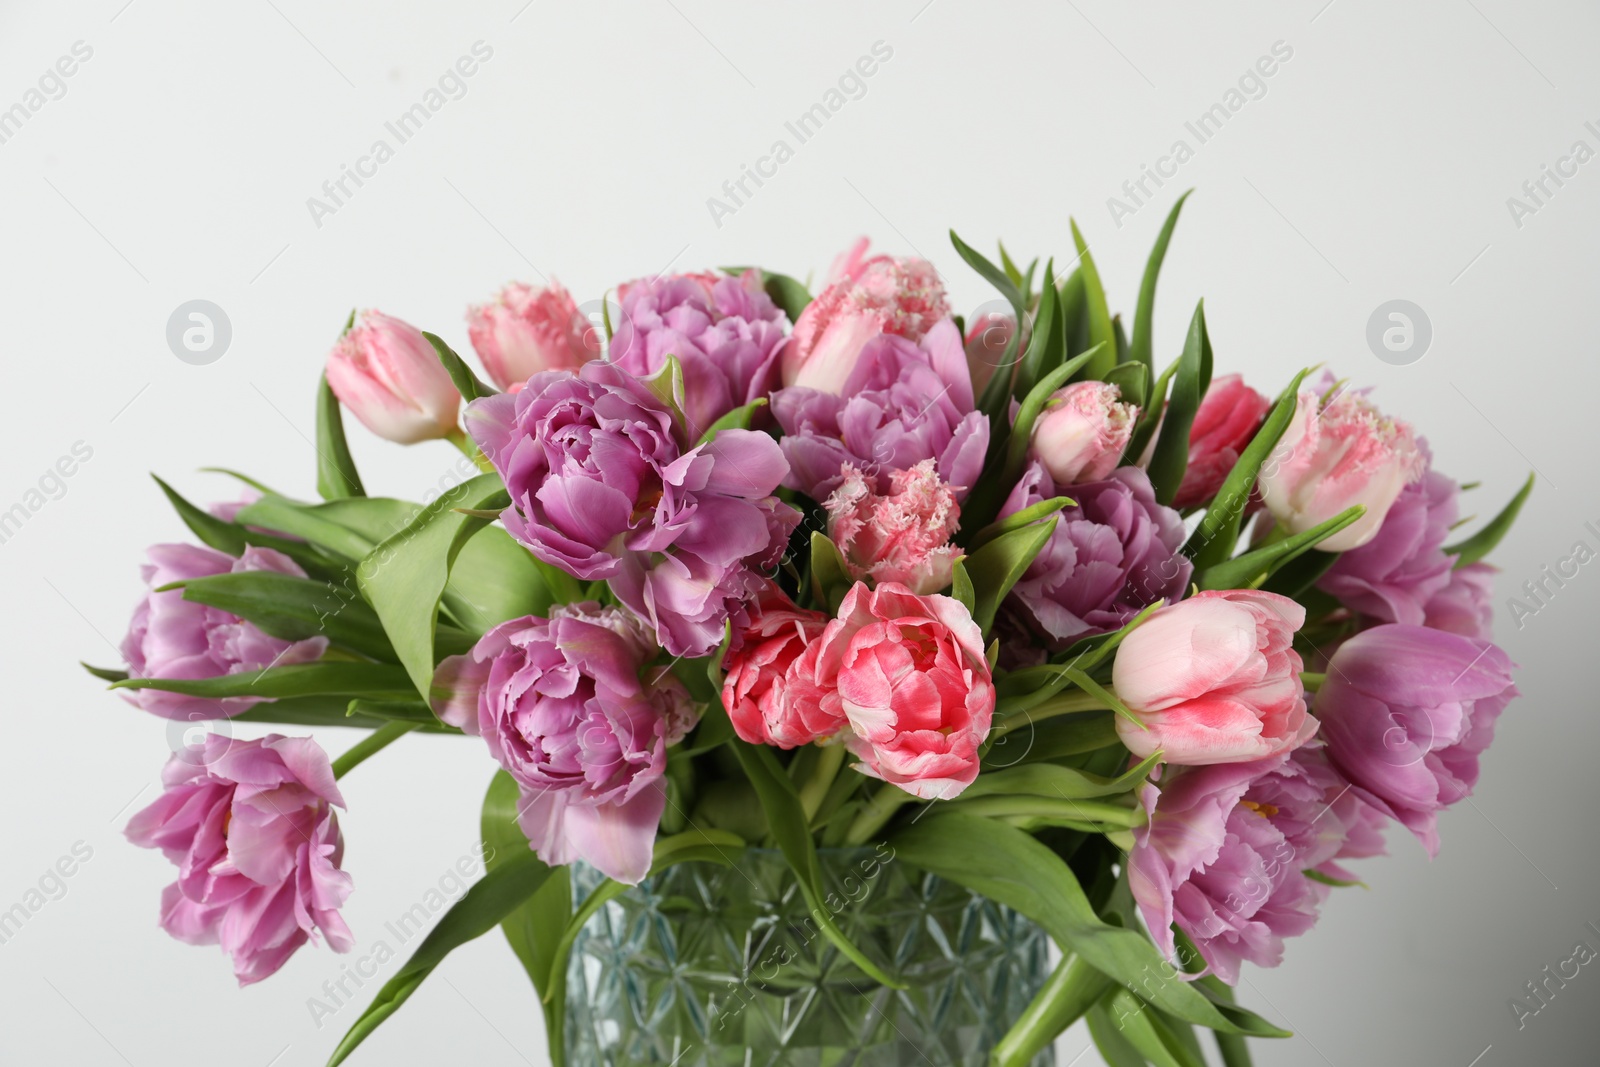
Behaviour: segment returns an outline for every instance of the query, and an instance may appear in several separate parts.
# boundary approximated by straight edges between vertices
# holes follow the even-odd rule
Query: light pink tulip
[[[1116,385],[1095,381],[1081,381],[1069,385],[1054,393],[1034,425],[1031,442],[1031,455],[1040,461],[1057,485],[1064,486],[1105,479],[1117,467],[1132,434],[1138,410],[1135,406],[1120,402],[1120,391]]]
[[[489,303],[469,308],[467,315],[471,342],[492,381],[503,390],[516,391],[533,374],[549,370],[577,370],[583,363],[600,355],[600,340],[580,313],[569,291],[553,281],[547,288],[535,288],[518,281],[509,284]]]
[[[890,783],[922,799],[950,799],[960,794],[978,776],[980,748],[990,730],[996,695],[979,628],[959,601],[943,596],[918,596],[902,585],[887,582],[872,590],[858,582],[846,596],[838,614],[814,645],[816,676],[824,685],[820,703],[823,713],[840,712],[850,722],[845,744],[860,760],[857,770]]]
[[[852,578],[871,578],[875,583],[892,582],[903,584],[919,595],[933,593],[950,586],[955,561],[962,556],[961,549],[949,542],[958,527],[960,510],[953,489],[939,477],[934,460],[925,460],[908,470],[891,471],[889,494],[875,493],[875,482],[853,466],[846,466],[843,482],[824,503],[828,514],[828,534],[840,550]]]
[[[327,381],[340,403],[376,435],[397,443],[408,444],[447,436],[456,429],[461,397],[428,341],[416,327],[375,310],[367,310],[335,346],[327,359]]]
[[[1385,416],[1362,393],[1344,390],[1325,403],[1315,391],[1300,391],[1295,414],[1273,453],[1263,466],[1259,478],[1260,493],[1271,514],[1292,533],[1300,533],[1334,517],[1356,504],[1368,509],[1361,518],[1316,546],[1323,551],[1341,552],[1361,546],[1376,536],[1383,520],[1405,486],[1423,475],[1426,458],[1409,424]]]
[[[930,262],[914,258],[898,259],[884,255],[862,259],[866,247],[860,243],[834,266],[840,276],[807,306],[794,326],[792,340],[783,354],[782,377],[784,386],[801,386],[833,394],[841,393],[869,340],[884,334],[896,335],[916,343],[936,324],[949,316],[949,304],[938,274]]]
[[[1182,602],[1163,608],[1122,640],[1116,654],[1112,677],[1116,694],[1145,728],[1119,717],[1115,725],[1122,742],[1141,759],[1161,749],[1166,763],[1200,765],[1258,760],[1292,750],[1314,735],[1317,724],[1308,714],[1301,679],[1302,659],[1292,646],[1293,634],[1305,623],[1305,608],[1287,597],[1256,590],[1203,591]]]

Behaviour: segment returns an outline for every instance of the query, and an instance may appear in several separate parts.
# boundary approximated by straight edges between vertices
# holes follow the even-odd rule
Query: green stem
[[[1111,979],[1070,953],[1065,957],[1039,993],[992,1051],[992,1062],[1000,1067],[1014,1067],[1030,1063],[1036,1055],[1091,1008],[1111,985]]]
[[[445,434],[445,438],[466,456],[482,471],[486,473],[492,473],[494,469],[493,465],[484,454],[467,436],[463,430],[458,427]]]
[[[863,845],[878,833],[900,807],[916,798],[898,787],[885,784],[880,788],[857,816],[845,838],[844,845],[848,847]]]
[[[990,817],[1031,816],[1074,820],[1085,823],[1099,823],[1130,828],[1143,825],[1146,820],[1145,811],[1108,802],[1085,799],[1070,799],[1025,795],[987,796],[948,802],[952,808],[971,814]]]
[[[1110,706],[1097,696],[1080,690],[1075,690],[1055,695],[1032,707],[1004,715],[994,726],[993,732],[998,734],[1060,715],[1097,710],[1107,710]]]
[[[811,776],[804,782],[799,791],[799,798],[808,824],[814,819],[822,803],[843,765],[846,752],[842,743],[820,746],[817,764]]]
[[[335,779],[340,778],[349,771],[402,736],[418,727],[420,723],[409,721],[393,721],[375,730],[332,762],[332,768]]]

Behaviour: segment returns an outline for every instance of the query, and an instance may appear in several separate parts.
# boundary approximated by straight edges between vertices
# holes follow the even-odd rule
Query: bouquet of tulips
[[[340,825],[345,773],[405,735],[470,735],[484,750],[486,871],[379,992],[334,1053],[336,1063],[395,1011],[454,946],[501,924],[543,1000],[554,1058],[560,1063],[563,980],[575,932],[606,895],[683,860],[735,863],[746,846],[781,849],[823,935],[870,978],[894,984],[845,934],[818,878],[818,849],[888,843],[895,858],[1021,912],[1060,945],[1060,965],[992,1055],[997,1064],[1023,1064],[1081,1016],[1112,1063],[1202,1063],[1193,1027],[1211,1028],[1229,1065],[1249,1062],[1243,1038],[1285,1033],[1232,1001],[1242,962],[1273,967],[1337,887],[1355,884],[1345,862],[1382,853],[1384,826],[1396,821],[1434,853],[1439,812],[1471,793],[1498,716],[1514,694],[1509,658],[1489,640],[1491,551],[1532,486],[1474,533],[1452,540],[1461,485],[1434,469],[1424,441],[1360,390],[1306,368],[1272,397],[1214,369],[1203,305],[1171,361],[1157,359],[1151,319],[1158,276],[1182,200],[1160,233],[1126,331],[1075,226],[1076,266],[995,264],[951,234],[958,257],[995,286],[1008,309],[963,323],[930,262],[869,254],[864,240],[840,257],[815,296],[795,278],[753,267],[632,280],[591,321],[562,287],[514,284],[466,316],[484,380],[440,338],[376,310],[354,315],[329,355],[317,402],[318,501],[288,497],[246,478],[246,500],[202,508],[160,484],[197,542],[152,546],[120,670],[90,668],[141,709],[180,723],[284,723],[289,732],[242,741],[224,727],[181,726],[159,799],[132,818],[126,836],[177,864],[159,921],[177,939],[222,945],[241,984],[269,977],[308,940],[350,949]],[[345,440],[343,412],[392,442],[452,441],[480,471],[424,503],[366,495]],[[338,726],[368,731],[335,759],[300,729]],[[573,901],[567,866],[581,860],[607,879],[588,901]]]

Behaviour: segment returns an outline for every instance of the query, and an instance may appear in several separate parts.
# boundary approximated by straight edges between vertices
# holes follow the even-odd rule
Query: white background
[[[312,396],[318,366],[351,305],[380,306],[467,348],[461,311],[511,278],[558,277],[585,300],[635,275],[753,261],[803,277],[862,232],[889,251],[933,258],[963,310],[994,296],[950,251],[950,226],[979,247],[1070,258],[1069,213],[1086,231],[1115,304],[1131,312],[1143,258],[1175,193],[1194,185],[1160,288],[1157,357],[1172,358],[1196,298],[1205,296],[1218,365],[1273,393],[1301,365],[1324,360],[1422,428],[1446,472],[1482,483],[1465,510],[1492,514],[1532,468],[1542,476],[1522,523],[1500,553],[1501,640],[1523,669],[1474,800],[1444,817],[1440,858],[1392,832],[1393,857],[1361,867],[1371,889],[1339,890],[1277,971],[1247,970],[1240,997],[1299,1036],[1255,1046],[1258,1064],[1591,1064],[1600,968],[1592,964],[1519,1032],[1507,1002],[1600,922],[1600,865],[1594,843],[1595,627],[1600,564],[1589,564],[1519,629],[1502,603],[1580,539],[1600,548],[1594,467],[1600,162],[1591,162],[1518,227],[1505,201],[1600,122],[1594,5],[1503,0],[1306,0],[1236,3],[727,3],[704,1],[311,4],[305,0],[126,0],[0,6],[0,109],[15,103],[78,40],[94,55],[0,150],[0,306],[4,307],[3,511],[79,440],[94,456],[0,548],[6,699],[0,757],[0,911],[81,840],[94,855],[0,952],[0,1063],[320,1065],[359,1007],[315,1028],[305,1002],[348,959],[308,948],[268,982],[239,992],[220,952],[177,944],[155,927],[168,864],[119,836],[169,752],[162,724],[105,693],[73,661],[111,662],[135,597],[142,546],[185,536],[145,472],[158,471],[199,500],[230,498],[233,485],[198,466],[237,466],[293,494],[313,493]],[[363,950],[471,847],[490,765],[474,742],[410,737],[346,780],[350,921]],[[358,1055],[357,1064],[544,1064],[542,1028],[524,978],[497,934],[458,951]],[[1156,158],[1278,40],[1294,55],[1148,205],[1116,226],[1105,202]],[[305,203],[481,39],[493,58],[334,215],[315,226]],[[714,223],[705,201],[761,154],[880,39],[893,58],[733,216]],[[388,447],[351,428],[369,490],[414,497],[459,476],[450,446]],[[1412,299],[1431,316],[1435,341],[1419,363],[1388,367],[1366,348],[1368,314],[1391,298]],[[180,363],[164,342],[168,314],[194,297],[216,301],[232,319],[232,347],[209,367]],[[1088,1040],[1079,1029],[1062,1040],[1063,1065]],[[335,754],[354,737],[318,737]]]

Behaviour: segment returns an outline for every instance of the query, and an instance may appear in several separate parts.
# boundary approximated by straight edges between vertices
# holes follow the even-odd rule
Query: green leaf
[[[687,429],[687,436],[692,439],[700,436],[701,428],[690,426],[682,407],[684,393],[684,381],[681,363],[675,355],[668,354],[662,366],[655,374],[637,380],[671,412],[677,425]]]
[[[1363,505],[1355,505],[1336,516],[1301,533],[1290,536],[1210,567],[1199,573],[1196,580],[1200,588],[1206,590],[1255,588],[1261,580],[1362,517],[1367,512]]]
[[[1169,505],[1179,489],[1187,467],[1190,433],[1194,419],[1209,385],[1212,371],[1212,354],[1205,321],[1204,304],[1201,300],[1194,312],[1154,451],[1147,470],[1158,501]]]
[[[1075,501],[1065,495],[1041,501],[1001,518],[979,530],[968,546],[969,552],[976,550],[999,536],[1016,531],[1053,516],[1065,508],[1075,506]]]
[[[373,700],[354,698],[347,692],[284,698],[252,705],[244,711],[231,717],[231,721],[318,727],[337,727],[375,730],[396,721],[412,722],[422,732],[461,735],[462,731],[438,721],[428,706],[415,699],[414,693],[411,700]]]
[[[965,566],[964,560],[959,559],[953,564],[951,593],[952,597],[964,606],[970,614],[976,610],[976,593],[970,576]]]
[[[268,635],[291,642],[322,636],[339,645],[375,659],[394,661],[396,655],[375,613],[354,590],[341,590],[327,583],[269,571],[245,571],[192,579],[182,583],[183,599],[211,606],[248,620]]]
[[[126,670],[97,667],[81,660],[80,664],[88,673],[97,678],[109,682],[123,681],[130,676]]]
[[[1020,404],[1007,442],[1005,462],[997,490],[1007,493],[1021,475],[1027,461],[1034,425],[1047,406],[1053,394],[1065,384],[1078,371],[1097,359],[1102,349],[1097,346],[1070,359],[1047,374],[1037,382]]]
[[[283,497],[268,495],[250,504],[239,512],[238,521],[243,524],[266,527],[297,537],[333,556],[354,563],[365,557],[377,544],[403,529],[414,517],[420,507],[411,502],[381,497],[353,497],[316,504],[309,504]]]
[[[553,969],[562,935],[572,915],[571,887],[568,867],[554,868],[544,885],[501,919],[500,928],[531,981],[541,1002],[552,1061],[559,1065],[563,1049],[565,1000],[544,1001],[545,994],[551,989]],[[516,783],[504,770],[498,770],[492,779],[483,804],[481,826],[486,871],[493,871],[532,850],[517,821],[522,795]]]
[[[1240,1035],[1212,1032],[1225,1067],[1253,1067],[1251,1056],[1248,1050],[1246,1039]],[[1215,1001],[1230,1004],[1236,1002],[1232,988],[1210,976],[1198,981],[1212,996]]]
[[[467,537],[451,567],[441,602],[466,632],[476,638],[500,622],[527,615],[547,616],[553,603],[570,603],[585,599],[581,584],[567,573],[536,558],[499,526],[487,525]]]
[[[703,445],[713,440],[719,432],[725,429],[749,429],[756,411],[770,404],[768,398],[759,398],[751,402],[728,412],[713,423],[700,437],[697,443]]]
[[[423,335],[433,347],[440,361],[463,399],[469,402],[487,396],[494,395],[499,391],[481,381],[461,357],[450,348],[447,343],[435,334],[423,330]]]
[[[1534,487],[1536,475],[1531,473],[1523,486],[1502,511],[1476,533],[1457,544],[1445,546],[1444,553],[1457,556],[1454,566],[1458,568],[1477,562],[1489,554],[1500,542],[1513,525]]]
[[[1040,923],[1062,947],[1125,986],[1138,989],[1147,1000],[1178,1017],[1219,1030],[1285,1037],[1287,1033],[1243,1011],[1231,1018],[1177,974],[1143,933],[1106,924],[1095,912],[1071,869],[1054,852],[1022,831],[998,822],[935,807],[930,814],[894,835],[890,841],[899,860],[955,881]]]
[[[1098,750],[1119,744],[1114,715],[1109,712],[1060,716],[1018,726],[998,737],[983,758],[985,771],[1060,759]]]
[[[1142,412],[1145,408],[1151,384],[1151,373],[1146,364],[1125,360],[1107,374],[1107,382],[1117,386],[1121,400],[1136,407]]]
[[[1157,1067],[1207,1067],[1203,1059],[1191,1054],[1186,1046],[1162,1020],[1157,1010],[1126,989],[1116,989],[1109,992],[1104,1002],[1110,1018],[1119,1024],[1122,1035],[1145,1060]]]
[[[1147,263],[1141,284],[1128,356],[1129,360],[1142,363],[1153,371],[1153,311],[1158,278],[1168,246],[1183,206],[1192,191],[1191,189],[1180,196],[1168,214]]]
[[[991,427],[998,426],[1011,391],[1010,374],[1004,372],[1012,366],[1015,359],[1027,313],[1027,297],[1006,273],[964,242],[952,229],[950,235],[953,246],[964,261],[1000,292],[1002,296],[1011,306],[1017,328],[1013,330],[1001,357],[1000,363],[979,400],[978,408],[989,417]]]
[[[1013,261],[1002,242],[997,242],[1002,268],[1007,278],[1015,285],[1022,288],[1024,277],[1022,271]]]
[[[288,665],[201,679],[132,678],[112,684],[113,689],[154,689],[207,698],[252,697],[276,699],[329,694],[344,694],[375,699],[403,699],[414,695],[404,670],[397,665],[357,662],[322,661],[314,663]]]
[[[1063,332],[1066,342],[1066,354],[1069,358],[1089,348],[1087,299],[1082,268],[1075,268],[1058,290],[1059,308]]]
[[[1086,301],[1088,343],[1095,356],[1084,368],[1083,378],[1102,381],[1116,364],[1116,338],[1105,292],[1095,264],[1076,222],[1072,220],[1070,224],[1076,249],[1079,255],[1079,270],[1082,276]]]
[[[1025,397],[1043,376],[1066,360],[1066,337],[1060,309],[1059,293],[1053,284],[1046,284],[1042,290],[1028,348],[1019,365],[1013,390],[1018,398]],[[1053,258],[1046,266],[1046,278],[1054,278]]]
[[[811,538],[811,580],[813,596],[819,605],[825,605],[829,614],[836,613],[843,600],[855,583],[836,544],[823,531],[813,531]]]
[[[1047,763],[1033,763],[982,773],[961,795],[961,800],[992,795],[1028,795],[1069,799],[1090,799],[1127,793],[1141,786],[1162,757],[1159,751],[1115,778],[1106,778],[1073,768]]]
[[[449,490],[423,509],[408,527],[382,543],[363,559],[356,574],[363,594],[373,606],[417,691],[427,699],[435,666],[434,645],[439,602],[448,581],[452,564],[468,539],[484,527],[487,520],[456,513],[456,507],[479,507],[505,493],[498,475],[483,474]]]
[[[380,1025],[396,1012],[452,950],[486,933],[537,892],[551,875],[551,870],[530,851],[506,860],[479,880],[444,915],[398,972],[384,986],[342,1039],[328,1062],[328,1067],[336,1067]]]
[[[752,745],[734,738],[730,743],[761,802],[773,839],[785,856],[794,872],[813,919],[828,939],[865,974],[880,984],[897,989],[906,988],[877,966],[839,930],[826,903],[818,859],[808,820],[793,784],[778,763],[770,747]]]
[[[317,391],[316,410],[317,487],[319,494],[326,500],[365,496],[365,491],[345,436],[340,404],[323,374]]]
[[[1043,987],[992,1051],[991,1062],[997,1067],[1027,1067],[1036,1055],[1089,1010],[1112,984],[1110,979],[1075,955],[1066,955]]]
[[[1279,397],[1258,431],[1237,461],[1183,549],[1195,562],[1197,569],[1213,566],[1231,557],[1242,523],[1242,519],[1261,468],[1274,450],[1292,418],[1297,407],[1299,386],[1312,368],[1306,368],[1299,372]]]
[[[240,556],[247,545],[274,549],[290,556],[311,573],[328,573],[330,563],[312,551],[307,545],[249,528],[238,522],[226,522],[195,506],[160,478],[152,476],[182,520],[203,544],[232,556]]]
[[[1113,1019],[1106,1005],[1109,1001],[1109,992],[1102,1001],[1091,1008],[1087,1014],[1088,1027],[1095,1046],[1109,1067],[1147,1067],[1147,1062],[1124,1034],[1122,1021]]]
[[[1303,554],[1283,563],[1271,573],[1261,588],[1299,601],[1337,561],[1341,554],[1330,552],[1312,552]]]
[[[1122,456],[1122,465],[1138,465],[1153,437],[1160,427],[1165,410],[1170,382],[1181,362],[1181,358],[1170,363],[1147,391],[1146,402],[1141,410],[1133,432]]]
[[[974,619],[985,633],[990,629],[1002,601],[1049,541],[1059,521],[1059,516],[1053,516],[1043,521],[996,537],[964,559],[964,565],[976,597]]]

